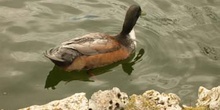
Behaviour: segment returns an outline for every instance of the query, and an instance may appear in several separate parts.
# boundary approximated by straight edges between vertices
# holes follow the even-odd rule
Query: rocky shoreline
[[[164,93],[160,93],[157,91],[153,90],[149,90],[140,95],[132,94],[134,95],[128,96],[125,92],[121,92],[119,88],[115,87],[114,88],[110,90],[98,91],[93,94],[90,99],[85,98],[86,93],[77,93],[69,97],[63,99],[50,102],[48,104],[42,105],[35,105],[28,107],[20,109],[18,110],[220,110],[220,86],[212,88],[213,89],[209,90],[204,87],[200,87],[198,91],[198,98],[195,107],[191,107],[186,105],[180,105],[180,100],[181,100],[176,94],[170,93],[166,94]]]

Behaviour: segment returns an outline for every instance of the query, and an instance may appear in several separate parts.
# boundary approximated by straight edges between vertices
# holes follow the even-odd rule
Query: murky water
[[[0,62],[0,109],[10,110],[24,107],[35,104],[43,104],[53,100],[63,98],[79,92],[86,92],[88,97],[94,92],[101,89],[110,89],[115,86],[131,95],[133,93],[138,94],[142,93],[146,90],[153,89],[163,92],[174,92],[182,98],[182,103],[188,104],[194,104],[197,97],[197,91],[200,85],[210,88],[220,85],[220,0],[135,0],[79,0],[15,0],[1,0],[0,3]],[[66,40],[92,32],[101,32],[115,35],[120,31],[127,8],[134,3],[140,4],[145,15],[141,16],[135,28],[137,37],[138,46],[134,57],[130,59],[104,68],[100,68],[93,71],[96,76],[91,78],[85,72],[67,73],[54,66],[51,62],[42,55],[44,51]]]

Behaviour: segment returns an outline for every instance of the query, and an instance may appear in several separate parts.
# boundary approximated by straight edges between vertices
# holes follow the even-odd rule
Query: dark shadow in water
[[[83,81],[93,82],[94,81],[90,79],[91,76],[86,70],[78,71],[67,72],[60,68],[56,66],[55,65],[51,71],[50,71],[48,76],[47,77],[45,85],[45,88],[50,88],[55,89],[55,86],[59,84],[60,81],[64,81],[68,82],[76,80]],[[130,57],[127,59],[114,64],[103,67],[97,68],[90,71],[90,73],[91,73],[95,76],[106,73],[106,72],[111,71],[111,69],[121,64],[124,72],[130,75],[134,69],[132,66],[136,63],[142,60],[141,59],[141,58],[145,52],[144,49],[140,49],[137,55],[135,57],[135,54]]]
[[[126,62],[122,63],[122,67],[123,71],[127,73],[129,76],[131,74],[134,69],[132,66],[138,62],[139,62],[143,59],[140,58],[144,55],[145,52],[144,49],[140,49],[138,53],[132,62]]]

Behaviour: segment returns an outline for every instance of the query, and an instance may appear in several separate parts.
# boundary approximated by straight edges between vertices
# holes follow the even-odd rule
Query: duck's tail
[[[74,58],[72,54],[71,55],[71,51],[69,48],[68,50],[64,48],[55,47],[55,48],[50,49],[44,52],[44,56],[51,60],[54,64],[60,67],[65,67],[71,64]]]

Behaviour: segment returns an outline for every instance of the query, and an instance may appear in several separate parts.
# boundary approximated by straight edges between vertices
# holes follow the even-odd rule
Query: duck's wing
[[[90,33],[92,34],[88,34],[81,37],[72,39],[68,41],[62,43],[61,46],[61,47],[76,50],[80,53],[84,55],[91,55],[103,53],[109,52],[117,50],[120,46],[118,42],[112,37],[104,34],[96,33]]]
[[[64,65],[68,65],[72,63],[76,57],[85,55],[86,56],[110,52],[114,51],[120,48],[120,44],[112,37],[103,34],[97,33],[91,33],[78,38],[75,38],[68,41],[64,42],[59,46],[54,48],[47,51],[46,50],[45,56],[47,57],[57,65],[60,66]]]

